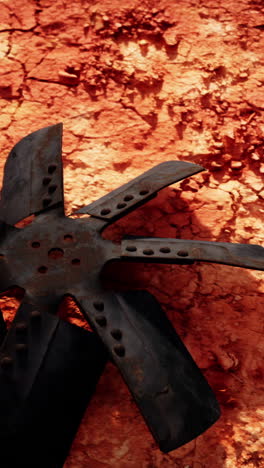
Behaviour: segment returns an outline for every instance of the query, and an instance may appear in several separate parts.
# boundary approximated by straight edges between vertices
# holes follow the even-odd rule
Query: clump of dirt
[[[114,0],[71,2],[43,0],[25,2],[13,0],[12,4],[2,1],[0,11],[0,49],[1,79],[0,85],[1,173],[8,153],[15,143],[31,131],[62,121],[64,125],[64,141],[63,152],[65,201],[68,214],[130,180],[156,164],[169,160],[184,160],[201,164],[208,170],[163,191],[158,197],[112,226],[104,236],[118,242],[125,234],[263,244],[263,204],[264,64],[263,57],[264,35],[264,13],[262,0],[203,1],[181,0],[142,1],[128,0],[123,4]],[[264,405],[263,394],[263,357],[264,353],[263,286],[262,273],[203,263],[194,265],[110,265],[102,277],[108,286],[117,289],[147,289],[156,296],[216,393],[222,408],[222,418],[209,430],[194,441],[167,455],[159,452],[116,368],[109,363],[83,420],[64,468],[107,468],[212,467],[219,468],[261,467],[264,463],[263,452]],[[76,305],[68,298],[60,310],[61,318],[85,326]],[[6,296],[1,299],[7,321],[11,320],[21,298],[19,293],[14,292],[12,301]]]

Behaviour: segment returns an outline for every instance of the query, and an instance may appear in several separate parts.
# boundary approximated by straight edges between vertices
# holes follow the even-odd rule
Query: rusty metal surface
[[[1,231],[0,254],[0,287],[2,291],[16,284],[25,290],[25,300],[43,314],[55,313],[62,298],[68,294],[74,298],[120,370],[145,419],[161,449],[165,451],[172,450],[194,438],[212,424],[219,416],[218,404],[209,386],[173,328],[160,309],[154,298],[144,292],[118,294],[103,289],[100,280],[100,274],[106,262],[122,260],[165,262],[186,264],[196,261],[207,261],[263,270],[263,248],[259,246],[167,239],[125,239],[120,246],[102,238],[101,233],[108,225],[146,201],[164,187],[202,170],[201,166],[185,162],[171,161],[160,165],[77,212],[91,214],[90,218],[73,219],[65,216],[63,204],[61,163],[58,159],[61,151],[57,143],[62,127],[54,126],[39,131],[26,138],[16,145],[21,171],[12,173],[12,151],[6,165],[2,200],[0,207]],[[31,224],[21,229],[10,226],[31,213],[38,214]],[[34,144],[31,152],[18,151],[23,144],[29,145],[31,139]],[[53,164],[57,169],[53,171],[56,182],[49,176],[49,167]],[[10,185],[13,180],[20,188],[12,193]],[[50,203],[42,204],[48,192],[50,196]],[[57,187],[54,193],[49,189],[54,183]],[[30,188],[23,188],[25,179]],[[34,201],[30,198],[34,192]]]
[[[204,168],[196,164],[192,164],[182,161],[169,161],[160,164],[154,167],[140,176],[134,179],[130,182],[111,192],[105,196],[86,206],[77,211],[77,213],[84,214],[89,214],[105,220],[109,222],[114,221],[156,196],[157,192],[167,186],[204,170]]]
[[[11,327],[8,332],[0,351],[0,432],[1,464],[2,468],[15,468],[19,466],[26,466],[30,468],[59,468],[63,464],[87,404],[93,393],[106,361],[106,353],[103,349],[96,335],[59,319],[51,314],[38,311],[35,307],[24,301],[19,308]]]
[[[264,270],[263,248],[261,246],[252,244],[251,245],[213,242],[176,239],[155,238],[135,239],[123,240],[121,244],[121,257],[127,260],[131,260],[147,262],[172,263],[181,263],[185,261],[189,262],[200,261],[216,263],[259,270]]]
[[[5,164],[3,184],[0,204],[1,220],[9,224],[15,224],[20,220],[40,211],[46,208],[63,202],[63,185],[61,152],[62,144],[62,124],[58,124],[37,131],[27,136],[17,143],[11,151]]]

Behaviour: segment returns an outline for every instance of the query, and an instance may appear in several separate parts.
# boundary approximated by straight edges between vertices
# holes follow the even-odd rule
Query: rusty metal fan
[[[75,219],[64,216],[63,178],[61,154],[62,138],[62,124],[41,129],[27,136],[12,149],[5,166],[0,212],[1,227],[0,286],[2,292],[15,285],[24,289],[24,297],[10,329],[6,332],[4,321],[0,323],[2,342],[0,353],[0,448],[4,468],[22,467],[57,468],[62,466],[83,412],[94,390],[108,356],[117,365],[153,435],[161,450],[167,452],[184,444],[200,434],[213,424],[219,417],[219,406],[210,387],[171,324],[152,295],[144,291],[118,293],[104,289],[100,281],[100,273],[107,262],[119,260],[185,264],[197,261],[214,262],[260,270],[264,269],[263,247],[251,245],[159,238],[126,238],[118,245],[101,237],[102,231],[109,225],[155,196],[159,190],[203,170],[201,166],[181,161],[164,162],[77,212],[91,216]],[[96,333],[88,332],[61,320],[56,315],[57,308],[65,295],[71,295]],[[36,215],[33,222],[22,229],[14,226],[18,222],[32,214]]]

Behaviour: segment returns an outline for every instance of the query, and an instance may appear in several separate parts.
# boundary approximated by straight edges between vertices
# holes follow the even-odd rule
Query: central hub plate
[[[88,285],[99,273],[106,260],[106,250],[108,243],[102,239],[99,233],[90,226],[89,219],[74,219],[63,217],[55,217],[45,214],[37,216],[31,224],[22,229],[14,230],[1,244],[1,265],[0,288],[4,289],[7,278],[9,283],[23,288],[30,294],[37,296],[45,296],[56,297],[70,293],[77,287]]]

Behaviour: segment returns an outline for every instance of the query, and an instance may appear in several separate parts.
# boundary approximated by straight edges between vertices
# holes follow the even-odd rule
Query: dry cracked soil
[[[8,152],[21,137],[42,127],[60,122],[64,124],[63,156],[65,200],[67,213],[87,204],[159,163],[169,160],[182,160],[202,164],[206,171],[162,191],[159,196],[108,229],[106,237],[118,242],[125,234],[263,244],[264,106],[264,15],[263,0],[128,0],[124,1],[2,0],[0,4],[0,119],[1,175]],[[155,295],[213,388],[221,405],[222,415],[219,421],[205,433],[182,448],[165,455],[158,450],[117,369],[109,363],[98,385],[96,393],[85,414],[64,468],[237,468],[264,467],[264,356],[263,275],[258,271],[201,263],[193,265],[111,265],[105,273],[105,281],[116,289],[146,289]],[[64,316],[85,326],[74,303],[65,301]],[[0,299],[6,319],[10,321],[16,302],[12,295]]]

